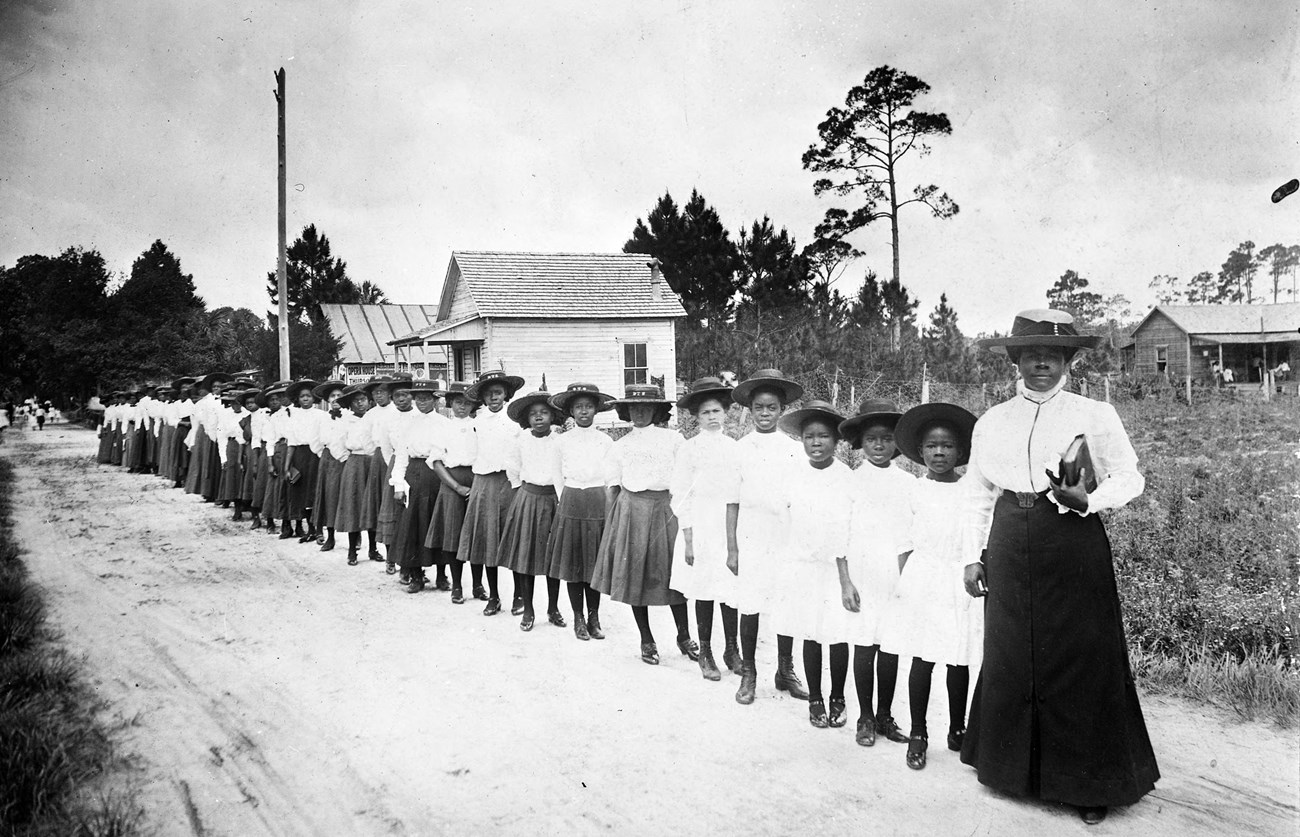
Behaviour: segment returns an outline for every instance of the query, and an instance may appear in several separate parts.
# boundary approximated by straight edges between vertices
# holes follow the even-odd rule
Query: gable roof
[[[1157,311],[1161,312],[1188,335],[1256,335],[1274,333],[1292,333],[1300,340],[1297,330],[1300,326],[1300,302],[1286,303],[1239,305],[1156,305],[1133,331],[1138,332]]]
[[[452,255],[444,285],[439,317],[446,319],[459,292],[468,295],[479,316],[505,318],[649,318],[686,316],[680,300],[661,275],[656,283],[651,266],[652,257],[642,254],[604,253],[543,253],[483,251],[455,251]]]
[[[437,307],[429,305],[383,305],[377,304],[357,305],[321,304],[321,310],[329,322],[332,331],[343,343],[340,360],[344,363],[377,363],[394,362],[395,352],[388,344],[396,338],[432,324],[437,318]]]

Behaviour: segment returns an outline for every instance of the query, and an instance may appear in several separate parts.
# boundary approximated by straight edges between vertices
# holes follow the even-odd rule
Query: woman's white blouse
[[[289,415],[283,421],[283,434],[289,447],[307,445],[316,448],[325,421],[330,420],[328,415],[324,411],[314,408],[293,408]]]
[[[476,453],[472,468],[473,474],[482,475],[507,470],[507,461],[520,434],[520,427],[508,417],[506,407],[495,413],[483,406],[473,419],[474,426]]]
[[[365,416],[357,417],[354,413],[348,412],[343,415],[339,421],[339,432],[336,441],[337,449],[331,448],[336,459],[345,459],[349,455],[367,455],[373,451],[375,446],[371,431],[370,423],[365,420]]]
[[[606,460],[605,475],[606,485],[618,486],[630,491],[665,490],[670,488],[677,450],[683,440],[676,431],[651,425],[643,428],[634,428],[626,435],[614,443]]]
[[[694,524],[691,513],[700,499],[724,506],[739,503],[740,464],[738,443],[722,432],[702,432],[682,442],[676,455],[670,488],[672,509],[677,516],[680,528],[692,528]]]
[[[553,431],[546,436],[538,437],[529,432],[520,433],[509,457],[506,470],[507,476],[512,486],[516,487],[525,482],[540,486],[555,486],[558,494],[563,485],[563,477],[561,469],[559,442],[560,436]]]
[[[593,427],[582,428],[576,426],[560,435],[558,440],[564,487],[579,489],[605,486],[605,461],[615,441],[606,433]]]
[[[781,432],[761,433],[754,431],[739,439],[739,483],[738,498],[741,509],[784,515],[787,505],[785,493],[773,489],[781,485],[790,468],[808,465],[800,442]]]
[[[1048,470],[1056,474],[1060,457],[1079,433],[1086,437],[1099,486],[1089,497],[1087,514],[1120,507],[1141,494],[1146,483],[1137,468],[1137,455],[1113,406],[1060,389],[1043,397],[1025,392],[1022,383],[1018,396],[991,408],[977,421],[973,434],[971,459],[966,471],[962,518],[962,550],[964,563],[978,562],[987,542],[994,505],[1002,490],[1040,493],[1049,489]],[[1057,503],[1060,513],[1073,512]]]
[[[447,468],[473,466],[477,449],[474,425],[472,417],[459,418],[451,417],[445,426],[444,433],[445,442],[440,457],[430,458],[427,463],[431,468],[434,461],[441,461]]]
[[[409,491],[409,486],[405,478],[408,464],[412,460],[424,461],[439,457],[444,450],[446,431],[450,420],[435,411],[424,413],[413,407],[413,414],[398,412],[398,417],[389,428],[389,439],[394,451],[392,468],[389,480],[397,491]]]

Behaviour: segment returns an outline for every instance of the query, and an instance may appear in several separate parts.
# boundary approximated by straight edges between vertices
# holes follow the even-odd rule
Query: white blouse
[[[530,431],[520,433],[508,457],[506,472],[512,486],[517,488],[524,482],[539,486],[555,486],[558,495],[563,486],[563,476],[560,463],[559,436],[554,431],[543,437],[536,436]]]
[[[432,457],[427,462],[431,468],[434,461],[441,461],[447,468],[473,466],[477,450],[474,426],[472,417],[458,418],[450,417],[444,433],[445,439],[441,456],[436,458]]]
[[[808,466],[801,443],[781,432],[761,433],[754,431],[738,440],[740,465],[739,504],[741,508],[775,514],[783,514],[786,507],[786,499],[782,492],[774,489],[780,487],[789,468]]]
[[[395,407],[390,403],[384,406],[374,405],[363,415],[363,422],[367,425],[373,445],[371,451],[383,450],[386,444],[386,424],[390,417],[397,412]]]
[[[807,462],[788,472],[787,480],[773,493],[784,494],[789,504],[789,524],[786,554],[789,560],[833,565],[837,558],[847,558],[852,519],[854,482],[852,470],[837,458],[827,467],[819,470]]]
[[[284,419],[282,428],[284,437],[289,446],[296,446],[307,445],[317,449],[324,422],[329,421],[329,415],[321,410],[313,408],[292,408],[288,416]]]
[[[349,411],[342,416],[338,423],[339,431],[335,443],[336,447],[330,447],[336,459],[344,462],[349,455],[368,455],[374,450],[375,446],[371,431],[371,424],[365,420],[365,415],[358,417]]]
[[[702,431],[695,436],[682,442],[677,451],[670,487],[672,509],[678,518],[679,526],[684,529],[693,527],[692,510],[719,506],[725,518],[725,505],[739,503],[740,463],[738,443],[721,431],[711,432]]]
[[[1061,455],[1079,433],[1086,437],[1099,486],[1088,497],[1088,514],[1121,507],[1142,493],[1146,482],[1137,468],[1137,456],[1113,406],[1062,390],[1040,394],[1026,390],[1021,382],[1017,396],[991,408],[975,423],[971,457],[964,480],[966,486],[962,507],[962,550],[964,564],[977,562],[987,544],[994,506],[1002,490],[1042,493],[1050,487],[1046,471],[1056,473]],[[1060,514],[1074,511],[1057,503]]]
[[[564,487],[578,489],[601,487],[605,485],[605,463],[614,441],[608,434],[593,427],[582,428],[576,426],[560,434],[558,442]]]
[[[440,456],[444,449],[446,434],[450,420],[436,411],[421,413],[414,408],[415,416],[407,418],[408,414],[398,413],[401,418],[390,429],[389,438],[394,450],[393,466],[390,476],[390,483],[396,490],[404,492],[410,489],[405,477],[408,465],[412,460],[423,461]]]
[[[665,490],[670,488],[677,450],[683,440],[678,432],[651,425],[643,428],[635,428],[612,445],[605,467],[605,483],[610,486],[617,485],[630,491]]]
[[[472,469],[474,474],[483,475],[506,470],[508,457],[520,434],[520,427],[508,417],[506,407],[495,413],[485,407],[480,409],[474,419],[476,454]]]

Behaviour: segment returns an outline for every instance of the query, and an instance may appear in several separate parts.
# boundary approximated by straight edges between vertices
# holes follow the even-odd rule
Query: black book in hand
[[[1074,485],[1078,483],[1081,475],[1085,475],[1084,488],[1087,493],[1091,494],[1097,487],[1096,473],[1085,436],[1081,434],[1074,438],[1061,457],[1058,473],[1063,485]]]

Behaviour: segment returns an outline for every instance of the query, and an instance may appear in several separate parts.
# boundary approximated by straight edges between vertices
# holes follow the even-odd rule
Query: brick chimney
[[[661,262],[656,258],[646,262],[651,272],[651,295],[653,300],[658,301],[662,300],[663,296],[663,279],[661,269]]]

